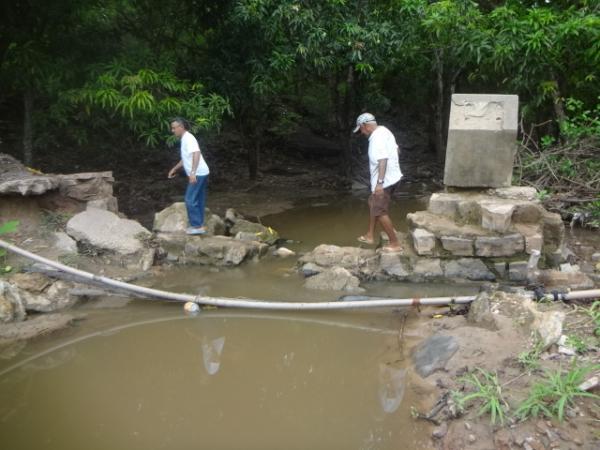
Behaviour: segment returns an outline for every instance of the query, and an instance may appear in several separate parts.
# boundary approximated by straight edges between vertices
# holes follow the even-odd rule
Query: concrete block
[[[518,122],[518,95],[466,94],[453,94],[451,104],[445,167],[444,182],[447,186],[470,187],[509,187],[511,183],[514,157],[516,150],[516,145]]]
[[[527,280],[528,270],[527,265],[528,261],[517,261],[509,263],[509,280],[522,282]]]
[[[481,215],[482,219],[481,224],[483,228],[493,231],[503,233],[507,231],[511,224],[511,219],[514,208],[514,204],[504,204],[481,202]]]
[[[435,247],[435,235],[426,230],[421,228],[417,228],[410,233],[412,234],[413,244],[416,252],[420,255],[432,255]]]
[[[506,277],[507,267],[507,263],[505,262],[498,262],[494,263],[494,271],[500,276],[498,277],[504,278]]]
[[[417,277],[432,278],[441,277],[443,276],[443,272],[440,259],[434,258],[419,258],[413,268],[413,272]]]
[[[525,250],[527,254],[531,254],[533,250],[541,251],[543,243],[543,236],[539,233],[529,236],[525,236]]]
[[[512,234],[510,235],[495,237],[478,237],[475,241],[475,248],[477,256],[491,257],[510,256],[524,252],[524,239],[522,235],[518,234]]]
[[[471,256],[474,254],[473,245],[473,240],[465,238],[449,236],[444,236],[440,238],[443,248],[451,253],[456,256]]]
[[[544,248],[544,253],[551,253],[562,248],[565,231],[565,227],[560,214],[552,213],[545,211],[542,216],[543,224],[543,232],[544,240],[543,244]]]
[[[494,189],[490,190],[490,194],[501,198],[508,199],[518,200],[535,201],[537,197],[537,191],[534,187],[522,186],[510,186],[512,187]]]
[[[454,218],[456,214],[458,204],[463,198],[459,195],[448,193],[435,193],[431,195],[428,208],[428,211],[434,214],[439,214]]]

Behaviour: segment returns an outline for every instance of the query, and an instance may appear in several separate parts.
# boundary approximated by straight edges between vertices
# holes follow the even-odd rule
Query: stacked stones
[[[444,181],[447,187],[446,192],[433,194],[430,199],[428,210],[407,215],[415,252],[420,256],[434,256],[446,258],[479,258],[500,278],[522,281],[526,279],[528,255],[538,250],[550,264],[559,262],[563,243],[564,227],[560,215],[547,212],[540,204],[534,188],[511,186],[513,162],[516,149],[518,106],[518,96],[509,95],[454,94],[452,98]]]
[[[490,189],[486,191],[471,191],[432,194],[427,210],[407,215],[414,249],[419,256],[430,256],[447,258],[480,258],[500,278],[508,278],[514,281],[524,281],[527,276],[527,262],[532,251],[540,251],[550,265],[560,259],[565,228],[559,215],[545,211],[536,198],[536,189],[524,187]]]

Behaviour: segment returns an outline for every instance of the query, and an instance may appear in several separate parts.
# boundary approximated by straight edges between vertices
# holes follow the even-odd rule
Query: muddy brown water
[[[412,370],[409,354],[417,339],[418,320],[402,311],[384,311],[301,313],[207,310],[193,317],[185,316],[180,305],[135,300],[124,304],[116,298],[82,304],[78,309],[88,317],[72,328],[30,342],[14,356],[0,359],[0,449],[39,449],[402,449],[431,447],[429,425],[411,418],[411,407],[422,409],[431,403],[434,393]],[[309,291],[302,288],[302,278],[292,270],[296,260],[270,258],[234,269],[192,267],[166,270],[148,284],[167,290],[214,295],[298,301],[333,300],[343,293]],[[364,233],[367,219],[364,199],[346,198],[313,202],[261,219],[292,241],[287,247],[304,252],[323,242],[341,245],[354,245],[357,236]],[[476,291],[476,286],[396,283],[367,283],[367,295],[400,297],[468,294]],[[426,206],[419,200],[401,198],[395,203],[393,217],[399,230],[405,229],[404,214]]]

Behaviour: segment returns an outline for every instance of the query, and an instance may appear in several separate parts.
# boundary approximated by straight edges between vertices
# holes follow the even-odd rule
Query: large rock
[[[359,286],[360,282],[358,278],[354,276],[346,269],[342,267],[333,267],[306,279],[304,284],[306,288],[320,290],[345,291],[363,291]]]
[[[19,194],[23,196],[36,195],[40,195],[46,193],[47,191],[56,189],[59,185],[59,180],[56,176],[36,174],[31,172],[22,164],[12,156],[4,154],[0,154],[0,194]]]
[[[376,265],[377,256],[374,250],[370,249],[365,249],[354,247],[341,247],[333,245],[321,244],[313,250],[300,258],[300,264],[312,262],[322,267],[343,267],[349,270],[353,273],[359,273],[366,265]]]
[[[533,327],[537,332],[540,338],[544,350],[545,349],[558,342],[562,334],[563,327],[563,323],[566,317],[565,313],[561,311],[546,311],[548,312],[543,312],[536,316]]]
[[[470,305],[466,321],[474,325],[481,326],[492,329],[497,329],[497,324],[494,316],[491,310],[491,304],[489,296],[486,292],[481,292]]]
[[[470,187],[507,187],[511,185],[513,164],[515,155],[518,124],[518,95],[464,94],[452,94],[446,155],[444,182],[447,186]]]
[[[447,278],[458,278],[472,280],[485,280],[490,281],[495,280],[495,276],[480,259],[473,258],[463,258],[456,260],[451,260],[444,263],[444,273]]]
[[[24,320],[26,316],[25,310],[19,289],[15,286],[5,281],[0,280],[0,324],[5,323]]]
[[[264,242],[270,245],[274,244],[279,238],[279,236],[277,232],[271,228],[258,223],[248,221],[248,220],[237,218],[234,224],[229,230],[229,234],[235,236],[239,233],[250,233],[255,236],[255,240]]]
[[[215,265],[236,266],[247,260],[260,258],[268,251],[268,245],[254,241],[244,241],[222,236],[207,237],[193,236],[187,236],[178,242],[179,251],[183,250],[183,257],[187,263],[192,263],[210,265]],[[170,242],[172,247],[173,241]]]
[[[99,249],[106,250],[121,255],[132,255],[143,251],[145,247],[141,239],[149,238],[151,235],[149,231],[136,221],[121,218],[112,212],[91,208],[72,217],[67,224],[66,230],[69,235],[78,241],[83,242]]]
[[[153,226],[153,230],[159,233],[177,233],[184,234],[189,226],[188,221],[187,210],[184,202],[177,202],[155,214]],[[221,235],[225,234],[225,223],[218,215],[212,214],[207,207],[205,210],[205,225],[207,229],[207,234],[212,235]]]
[[[522,235],[518,234],[513,234],[509,235],[492,237],[480,237],[476,238],[475,242],[476,256],[485,257],[510,256],[524,252],[524,239]]]
[[[459,347],[457,340],[453,337],[447,335],[437,334],[432,336],[417,346],[413,352],[412,357],[416,370],[424,379],[435,371],[444,369],[447,363],[456,352]]]

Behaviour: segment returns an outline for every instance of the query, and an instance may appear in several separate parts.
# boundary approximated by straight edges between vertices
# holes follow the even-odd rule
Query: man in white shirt
[[[362,243],[375,244],[374,238],[375,227],[378,222],[389,237],[389,244],[383,247],[383,251],[397,251],[401,250],[393,224],[389,215],[389,208],[391,197],[402,176],[398,158],[398,148],[394,135],[385,127],[377,124],[375,117],[369,113],[364,113],[357,118],[355,132],[359,131],[369,139],[369,148],[368,152],[371,183],[371,195],[369,199],[370,218],[368,232],[357,239]]]
[[[206,234],[206,228],[204,224],[205,201],[209,170],[208,166],[202,155],[197,141],[193,134],[188,131],[189,127],[188,122],[181,118],[176,118],[171,121],[171,131],[176,137],[180,138],[181,144],[180,150],[181,156],[179,162],[168,172],[168,178],[174,178],[178,170],[183,168],[188,178],[188,184],[185,195],[185,201],[190,227],[186,230],[187,234],[194,235]]]

